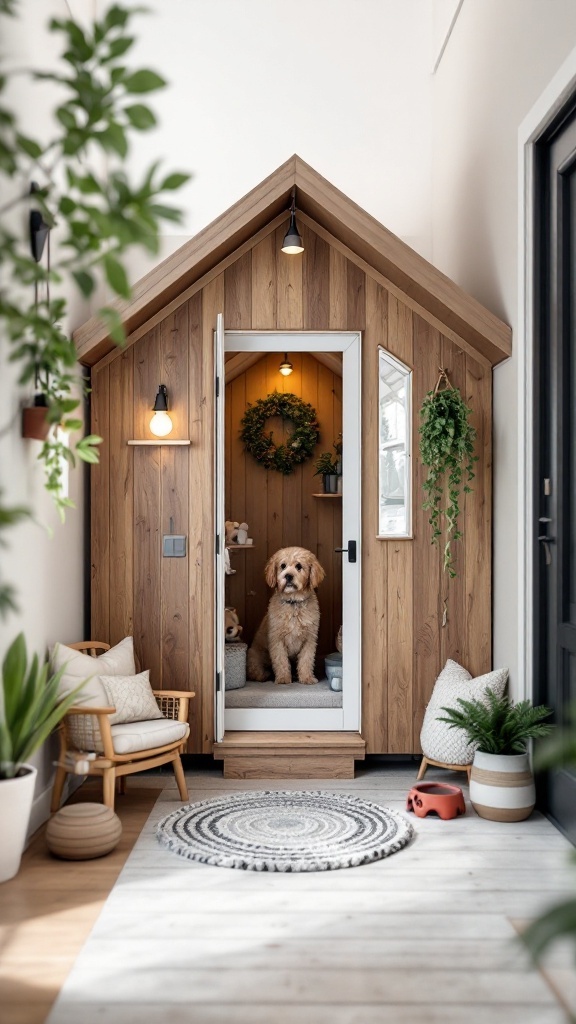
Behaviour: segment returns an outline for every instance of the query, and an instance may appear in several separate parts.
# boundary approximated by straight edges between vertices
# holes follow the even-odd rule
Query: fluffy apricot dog
[[[324,578],[325,573],[317,558],[309,550],[299,547],[288,547],[277,551],[269,560],[265,568],[265,578],[268,586],[274,589],[267,612],[247,653],[247,676],[249,680],[264,682],[270,678],[273,673],[276,684],[288,684],[292,683],[291,658],[296,661],[298,681],[303,684],[315,684],[314,667],[320,616],[319,606],[315,591]]]

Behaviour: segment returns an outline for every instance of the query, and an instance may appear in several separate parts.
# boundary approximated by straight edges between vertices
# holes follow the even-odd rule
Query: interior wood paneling
[[[226,515],[228,519],[248,522],[254,542],[253,551],[231,551],[231,563],[237,574],[227,577],[227,603],[236,607],[244,632],[244,639],[250,643],[266,611],[271,592],[264,581],[264,567],[268,558],[281,547],[294,544],[302,545],[315,553],[325,568],[326,578],[318,592],[321,609],[317,670],[322,671],[321,658],[335,649],[335,635],[341,623],[341,557],[333,552],[341,537],[341,503],[339,499],[320,501],[312,496],[322,489],[320,478],[314,475],[313,461],[317,454],[329,449],[341,430],[342,416],[341,396],[342,380],[309,354],[290,353],[295,372],[284,378],[278,371],[280,356],[276,353],[269,353],[226,387],[227,430],[226,443],[226,463],[229,467],[226,483]],[[318,414],[321,434],[314,456],[287,476],[263,468],[246,452],[239,438],[240,422],[248,404],[266,396],[275,390],[296,394],[312,404]],[[272,430],[277,444],[290,434],[291,425],[276,418],[266,428]]]
[[[92,469],[92,635],[114,642],[133,627],[138,658],[156,685],[189,688],[198,694],[192,704],[190,751],[210,752],[213,744],[214,608],[213,430],[214,422],[213,332],[218,312],[225,312],[225,328],[264,330],[363,330],[362,413],[363,734],[369,753],[404,753],[418,750],[421,719],[438,672],[447,656],[459,659],[475,674],[491,666],[491,368],[456,343],[453,330],[444,333],[386,286],[381,274],[358,260],[352,260],[307,218],[303,226],[305,254],[289,257],[279,251],[286,224],[264,230],[231,261],[170,311],[122,354],[102,365],[93,376],[92,429],[104,436],[100,464]],[[289,379],[277,374],[278,354],[235,368],[236,376],[227,385],[227,516],[249,522],[255,550],[231,555],[237,574],[228,580],[228,598],[237,608],[249,639],[266,608],[269,595],[262,573],[267,556],[290,540],[316,551],[329,576],[318,592],[322,610],[319,652],[332,651],[340,614],[340,557],[332,552],[340,535],[341,503],[311,498],[320,485],[309,459],[291,478],[267,472],[245,455],[236,430],[247,403],[277,388],[296,392],[317,409],[323,432],[318,451],[329,450],[341,427],[342,376],[310,355],[290,354],[295,370]],[[464,537],[454,548],[459,576],[451,582],[441,570],[441,548],[431,545],[428,514],[422,510],[424,470],[418,456],[419,409],[426,393],[434,387],[441,364],[466,396],[478,434],[476,474],[472,493],[463,500]],[[413,368],[413,540],[379,541],[377,449],[379,343]],[[190,448],[127,448],[129,436],[145,438],[158,383],[167,383],[175,437],[190,437]],[[161,559],[161,536],[171,528],[188,536],[187,559]]]

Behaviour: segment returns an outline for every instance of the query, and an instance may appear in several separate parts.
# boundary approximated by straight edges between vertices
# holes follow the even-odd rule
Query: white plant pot
[[[535,787],[528,754],[506,755],[497,755],[476,751],[471,771],[470,784],[470,800],[478,815],[489,820],[508,822],[520,821],[528,818],[535,806]]]
[[[0,818],[2,834],[2,840],[0,844],[0,882],[6,881],[14,877],[18,872],[25,843],[32,805],[37,772],[37,768],[25,763],[22,767],[22,774],[12,779],[0,779]]]

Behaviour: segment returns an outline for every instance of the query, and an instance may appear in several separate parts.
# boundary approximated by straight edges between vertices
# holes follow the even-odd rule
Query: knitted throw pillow
[[[488,687],[499,696],[503,694],[508,678],[508,669],[498,669],[475,678],[465,669],[457,663],[449,659],[436,681],[435,686],[425,713],[420,740],[423,753],[429,759],[451,764],[466,765],[472,763],[477,744],[469,742],[465,732],[458,728],[452,728],[446,723],[438,720],[437,715],[443,714],[441,707],[459,707],[458,698],[468,700],[484,698]]]
[[[149,680],[149,671],[146,670],[136,675],[128,676],[98,676],[99,680],[106,692],[107,702],[115,707],[116,711],[108,717],[111,725],[122,724],[163,718],[153,693]]]

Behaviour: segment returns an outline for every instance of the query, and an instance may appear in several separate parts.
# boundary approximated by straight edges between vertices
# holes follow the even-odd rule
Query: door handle
[[[554,542],[554,538],[552,538],[544,534],[538,536],[538,541],[543,544],[545,555],[545,561],[548,566],[552,564],[552,558],[550,548],[550,544]]]
[[[347,548],[338,548],[334,549],[336,553],[348,553],[348,561],[351,563],[355,563],[357,560],[357,542],[354,540],[349,540]]]

